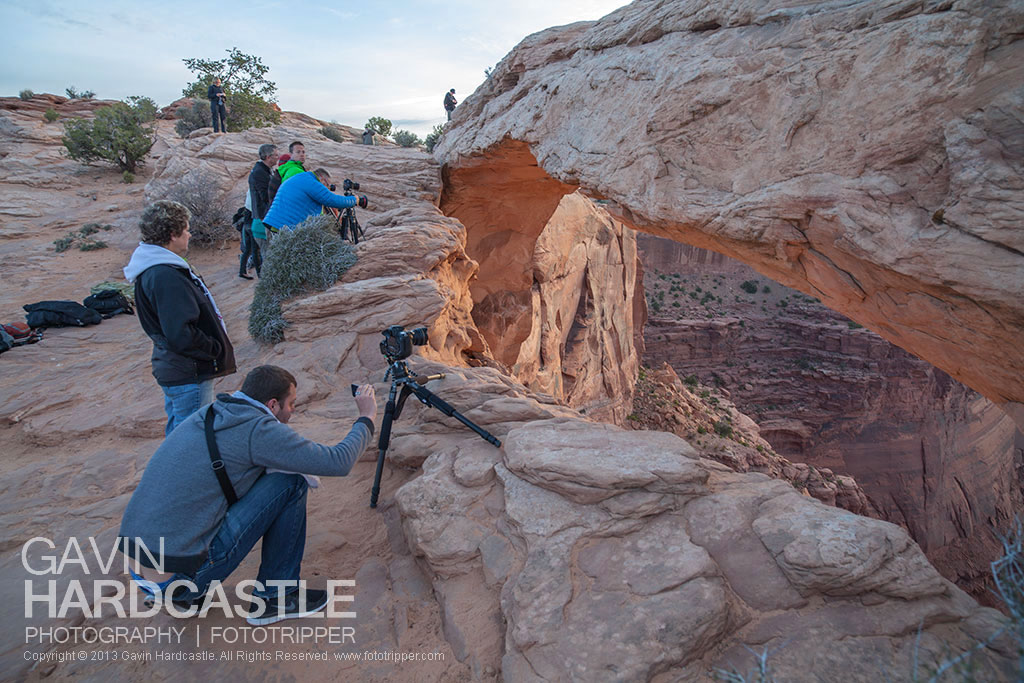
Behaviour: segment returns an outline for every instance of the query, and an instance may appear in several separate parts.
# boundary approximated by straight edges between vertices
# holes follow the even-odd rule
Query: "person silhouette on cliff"
[[[455,89],[451,88],[446,94],[444,98],[444,107],[447,113],[447,121],[451,120],[452,113],[455,109],[457,105],[457,101],[455,97]]]

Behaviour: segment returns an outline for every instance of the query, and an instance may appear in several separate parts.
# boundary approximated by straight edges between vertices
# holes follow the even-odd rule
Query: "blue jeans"
[[[211,107],[212,125],[215,132],[226,132],[226,108],[225,104],[211,101]]]
[[[269,580],[287,580],[295,583],[284,589],[285,594],[297,591],[306,535],[306,502],[308,486],[302,475],[274,473],[262,475],[245,495],[229,508],[223,521],[209,548],[208,558],[194,575],[179,573],[174,575],[173,580],[189,580],[197,586],[197,593],[177,591],[174,600],[191,600],[205,593],[211,582],[215,580],[223,581],[234,571],[262,537],[261,563],[257,578],[265,590],[254,590],[253,594],[267,600],[276,600],[280,588],[266,585]]]
[[[165,409],[168,419],[165,429],[165,436],[169,435],[174,428],[193,413],[214,400],[213,379],[198,383],[175,386],[161,386],[165,396]]]

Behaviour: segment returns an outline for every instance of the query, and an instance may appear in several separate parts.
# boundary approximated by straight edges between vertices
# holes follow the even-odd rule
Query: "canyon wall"
[[[691,287],[725,294],[705,308],[686,295],[679,309],[667,304],[647,322],[645,363],[653,367],[667,361],[680,375],[694,374],[707,383],[717,381],[729,391],[732,402],[758,422],[761,436],[786,458],[854,476],[884,519],[904,525],[944,574],[980,597],[986,593],[991,575],[989,563],[1002,553],[997,534],[1006,531],[1015,513],[1024,508],[1022,436],[1015,423],[990,401],[940,371],[822,305],[762,277],[748,267],[724,256],[642,235],[641,252],[647,272],[684,275]],[[654,274],[648,294],[657,293],[663,281]],[[756,295],[741,288],[743,283],[757,283]]]

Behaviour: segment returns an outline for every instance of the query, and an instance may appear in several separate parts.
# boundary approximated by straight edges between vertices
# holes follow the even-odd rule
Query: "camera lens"
[[[336,190],[336,186],[335,184],[331,184],[329,187],[330,191],[334,192]]]
[[[428,342],[427,328],[421,327],[409,331],[413,345],[426,345]]]

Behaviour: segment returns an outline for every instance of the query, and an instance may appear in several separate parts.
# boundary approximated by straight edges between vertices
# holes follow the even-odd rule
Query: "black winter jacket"
[[[265,217],[270,205],[270,199],[268,194],[268,190],[271,177],[271,172],[267,165],[262,161],[258,161],[252,169],[248,178],[248,184],[252,200],[252,213],[254,217],[261,220]]]
[[[273,202],[277,192],[279,189],[283,181],[278,170],[274,169],[270,176],[268,183],[268,209]]]
[[[233,348],[211,302],[187,269],[159,263],[148,268],[139,275],[135,282],[135,299],[139,321],[147,335],[153,340],[152,372],[158,383],[164,387],[196,383],[234,373],[236,369]]]

